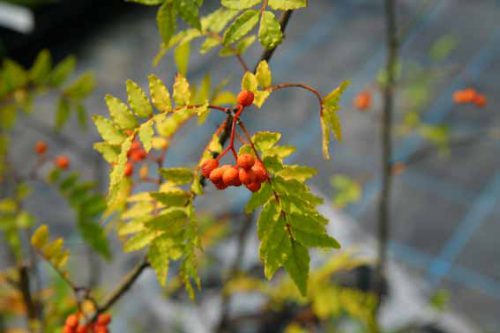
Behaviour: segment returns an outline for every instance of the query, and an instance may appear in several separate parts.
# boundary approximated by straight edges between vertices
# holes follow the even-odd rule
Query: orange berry
[[[40,155],[44,154],[47,150],[47,145],[44,141],[40,140],[38,141],[37,141],[34,148],[36,153]]]
[[[133,141],[131,145],[130,150],[137,150],[141,148],[141,145],[139,141],[135,140],[136,141]]]
[[[208,159],[202,164],[201,169],[201,173],[203,177],[207,178],[213,170],[219,166],[219,164],[217,160],[215,159]]]
[[[255,162],[255,158],[250,154],[249,153],[245,153],[238,156],[237,161],[237,165],[242,168],[248,170],[253,166]]]
[[[100,326],[98,325],[94,327],[94,331],[92,332],[97,333],[108,333],[109,331],[107,327],[103,326]]]
[[[474,100],[477,94],[476,90],[472,88],[467,88],[469,89],[464,89],[462,92],[462,96],[465,103],[472,103]]]
[[[133,173],[134,169],[133,164],[131,162],[127,162],[125,166],[124,172],[124,176],[127,177],[131,177]]]
[[[211,171],[209,175],[209,179],[215,184],[216,183],[221,183],[225,168],[219,167]]]
[[[462,90],[461,90],[454,92],[453,97],[453,101],[457,104],[461,104],[466,103],[466,100],[464,94]]]
[[[262,182],[267,180],[268,179],[268,175],[266,170],[262,163],[259,161],[257,161],[252,168],[252,170],[255,174],[258,182]]]
[[[60,169],[65,170],[69,168],[70,162],[69,158],[67,156],[61,155],[62,156],[57,156],[54,162],[56,166]]]
[[[81,325],[76,329],[76,333],[89,333],[89,327],[86,325]]]
[[[372,103],[372,96],[370,92],[368,91],[363,91],[356,96],[354,100],[354,105],[358,110],[363,111],[371,107]]]
[[[139,170],[139,175],[140,179],[144,179],[143,180],[147,178],[149,174],[149,169],[147,165],[143,165]]]
[[[111,322],[111,315],[108,313],[103,313],[105,314],[100,314],[97,319],[97,325],[106,326]]]
[[[251,106],[254,100],[254,93],[250,91],[246,90],[242,90],[238,95],[237,98],[237,102],[244,107]]]
[[[61,331],[64,333],[76,333],[76,328],[75,328],[68,326],[64,326],[63,330]]]
[[[228,186],[234,185],[234,184],[238,182],[238,176],[239,174],[237,169],[233,168],[228,168],[224,171],[223,176],[223,183]]]
[[[474,97],[473,102],[475,104],[479,107],[485,107],[487,104],[487,99],[485,95],[481,94],[478,94]]]
[[[261,183],[257,182],[255,182],[245,185],[247,188],[248,189],[252,192],[257,192],[261,187]]]
[[[222,182],[214,182],[214,185],[217,189],[222,190],[226,189],[229,186],[227,185],[221,181]]]
[[[130,155],[130,159],[135,162],[143,160],[147,157],[147,154],[145,150],[141,148],[134,150],[131,151]]]
[[[253,170],[246,170],[242,168],[240,169],[239,170],[239,179],[241,182],[241,183],[246,185],[251,183],[256,182],[256,176]]]
[[[78,326],[79,319],[77,315],[76,314],[72,314],[68,316],[65,322],[65,325],[74,328],[76,328],[77,324]]]

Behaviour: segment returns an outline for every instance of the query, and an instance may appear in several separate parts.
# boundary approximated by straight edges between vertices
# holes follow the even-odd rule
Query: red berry
[[[127,177],[131,177],[133,173],[134,169],[134,167],[132,163],[131,162],[127,162],[125,166],[124,172],[124,176]]]
[[[234,168],[228,168],[224,171],[223,176],[223,183],[228,186],[230,186],[236,184],[238,179],[239,173],[238,175],[238,170]]]
[[[72,328],[76,328],[77,324],[78,326],[79,319],[77,315],[76,314],[72,314],[68,316],[65,322],[65,325],[70,327]]]
[[[105,314],[100,314],[97,319],[97,324],[103,326],[107,326],[111,321],[111,315],[107,313],[103,313]]]
[[[88,333],[89,331],[89,329],[87,325],[81,325],[76,329],[76,333]]]
[[[68,326],[64,326],[63,331],[61,332],[66,333],[76,333],[76,328],[75,328]]]
[[[35,152],[40,155],[44,154],[47,150],[47,145],[44,141],[40,140],[36,142],[35,147]]]
[[[237,165],[242,168],[248,170],[253,166],[255,162],[255,158],[250,154],[249,153],[245,153],[238,156],[237,161]]]
[[[144,160],[147,156],[147,154],[145,150],[141,148],[140,149],[132,150],[130,153],[130,159],[135,162]]]
[[[247,188],[248,189],[252,192],[256,192],[261,188],[261,184],[258,182],[255,182],[245,185]]]
[[[257,181],[262,182],[267,180],[268,178],[268,176],[264,166],[263,166],[261,162],[257,161],[254,165],[251,170],[255,173],[257,180]]]
[[[474,104],[475,104],[479,107],[485,107],[487,103],[487,99],[485,95],[481,94],[477,94],[474,98],[473,100]]]
[[[107,333],[109,332],[108,328],[104,326],[101,326],[97,325],[99,326],[95,326],[94,331],[94,333]]]
[[[221,183],[225,168],[219,167],[211,171],[210,175],[209,173],[209,178],[214,184],[219,183]]]
[[[133,141],[131,145],[130,150],[137,150],[141,148],[141,146],[140,142],[136,140],[137,141]]]
[[[69,168],[70,162],[69,158],[66,156],[62,155],[57,157],[56,158],[54,162],[55,164],[58,168],[64,170]]]
[[[239,94],[237,98],[237,102],[244,107],[251,106],[254,100],[254,93],[250,91],[246,90],[242,90]]]
[[[227,189],[225,188],[229,187],[222,182],[214,182],[214,185],[217,189],[222,190]]]
[[[218,167],[219,164],[217,160],[215,159],[208,159],[202,164],[201,169],[201,173],[203,177],[208,178],[210,174],[214,169]]]
[[[246,185],[255,182],[257,179],[255,173],[251,170],[239,169],[239,179],[241,182],[241,183]]]

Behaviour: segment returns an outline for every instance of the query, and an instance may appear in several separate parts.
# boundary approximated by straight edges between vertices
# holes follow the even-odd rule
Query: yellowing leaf
[[[175,78],[175,81],[173,87],[173,97],[176,104],[176,105],[180,106],[184,106],[189,104],[191,99],[191,95],[190,88],[189,84],[187,80],[183,75],[179,74],[177,74]]]
[[[147,117],[151,116],[153,112],[152,107],[144,91],[140,88],[138,84],[131,80],[126,80],[126,87],[128,98],[128,102],[132,109],[135,114],[140,117]]]
[[[31,243],[35,248],[40,249],[41,249],[47,244],[49,236],[48,226],[44,224],[37,228],[37,229],[33,234],[31,238]]]
[[[96,126],[99,133],[103,139],[105,141],[112,145],[119,145],[125,140],[126,136],[119,131],[110,120],[103,117],[99,115],[94,115],[92,118]]]
[[[266,150],[270,149],[280,140],[281,136],[281,134],[276,132],[261,131],[253,135],[252,140],[252,141],[259,151],[266,152]]]
[[[129,109],[126,104],[125,104],[117,98],[111,95],[106,95],[105,100],[113,122],[117,125],[122,129],[134,129],[137,125],[137,120]]]
[[[160,169],[160,173],[162,177],[163,177],[167,180],[175,184],[179,184],[180,185],[190,183],[193,179],[193,173],[194,173],[192,169],[179,167],[177,168],[164,168]]]
[[[224,45],[228,45],[236,42],[242,38],[248,33],[257,25],[259,18],[259,11],[255,10],[247,10],[236,19],[226,30],[223,37],[223,41]]]
[[[300,181],[305,181],[315,175],[316,175],[317,171],[316,169],[310,167],[297,165],[286,165],[278,174],[285,179],[296,179]]]
[[[105,142],[98,142],[93,145],[94,149],[100,153],[107,162],[111,164],[116,162],[118,158],[119,150],[117,147]]]
[[[174,54],[174,59],[179,73],[185,76],[187,73],[189,62],[190,48],[190,44],[186,42],[186,43],[181,44],[175,49]]]
[[[127,240],[123,246],[124,252],[131,252],[140,250],[149,245],[155,238],[159,236],[158,232],[151,230],[147,229],[138,233]]]
[[[265,11],[262,16],[258,33],[259,42],[267,49],[271,49],[275,47],[281,43],[283,39],[283,35],[282,33],[280,24],[273,13],[270,11]]]
[[[258,82],[256,77],[253,73],[249,72],[246,72],[243,77],[241,81],[241,89],[244,90],[248,90],[254,92],[258,89]]]
[[[292,10],[299,9],[305,7],[307,7],[308,1],[306,0],[269,0],[268,4],[272,9],[279,10]]]
[[[155,107],[161,112],[169,112],[172,110],[172,106],[169,92],[168,90],[158,77],[151,73],[148,77],[149,82],[149,86],[152,102]]]
[[[197,0],[174,0],[173,3],[175,9],[182,19],[191,26],[197,29],[201,29],[201,25],[199,19],[199,10],[200,2]]]
[[[259,62],[259,63],[256,70],[256,76],[259,86],[265,89],[271,86],[272,80],[272,75],[269,66],[267,62],[263,60],[263,61]]]
[[[222,0],[221,3],[224,6],[230,9],[234,9],[239,10],[247,9],[256,5],[260,3],[262,1],[260,0]]]
[[[149,120],[141,125],[138,132],[139,138],[143,145],[146,152],[149,152],[152,146],[152,140],[154,133],[153,125],[153,121]]]

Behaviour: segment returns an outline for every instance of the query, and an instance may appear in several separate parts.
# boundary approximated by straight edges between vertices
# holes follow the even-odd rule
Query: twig
[[[390,218],[389,213],[391,204],[390,199],[392,188],[392,167],[391,163],[392,155],[392,122],[394,105],[395,85],[395,74],[398,58],[398,33],[396,19],[396,15],[395,0],[385,0],[386,38],[387,53],[386,70],[387,81],[383,88],[384,106],[383,111],[381,135],[382,155],[382,187],[378,202],[378,240],[376,274],[376,284],[377,292],[381,295],[382,283],[385,273],[387,262],[387,251],[390,229]]]
[[[30,322],[37,320],[37,311],[36,306],[31,294],[30,285],[29,273],[28,269],[26,265],[21,264],[18,269],[19,277],[19,288],[23,297],[23,301],[26,307],[27,315],[29,323]],[[30,326],[32,325],[27,325]]]

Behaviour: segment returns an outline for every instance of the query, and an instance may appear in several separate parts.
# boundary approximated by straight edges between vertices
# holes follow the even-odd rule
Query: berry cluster
[[[485,95],[478,93],[475,89],[471,88],[456,91],[453,95],[453,99],[455,103],[460,104],[474,104],[479,107],[484,107],[487,103],[487,99]]]
[[[68,169],[70,165],[70,161],[68,157],[64,155],[60,155],[55,157],[53,161],[56,167],[62,170],[64,170]],[[37,141],[34,147],[34,151],[41,157],[45,156],[46,153],[48,149],[48,147],[47,143],[41,140],[40,140],[38,141]]]
[[[94,323],[86,324],[81,324],[80,321],[81,317],[79,313],[68,315],[62,332],[65,333],[108,333],[109,331],[108,326],[111,321],[111,314],[100,314],[97,319]]]
[[[263,164],[252,155],[248,153],[238,155],[236,165],[231,165],[227,164],[220,166],[217,159],[210,159],[204,162],[201,168],[201,174],[206,178],[210,179],[217,189],[222,190],[230,186],[235,186],[237,187],[243,185],[252,192],[257,192],[260,188],[262,183],[268,179],[268,175]]]
[[[139,162],[143,160],[147,157],[147,152],[144,150],[139,141],[135,140],[136,141],[133,141],[130,149],[127,154],[128,159],[129,159],[125,166],[125,168],[124,173],[125,177],[131,177],[134,171],[134,163]]]

